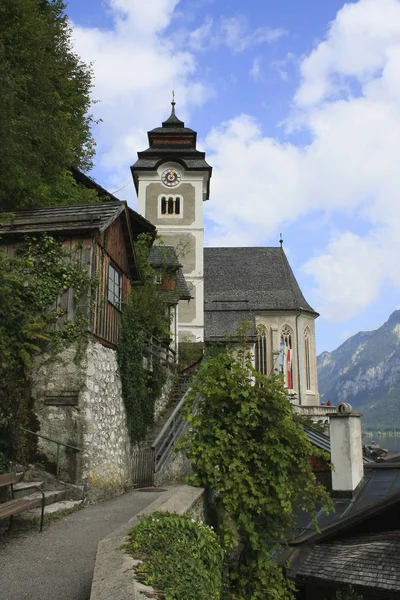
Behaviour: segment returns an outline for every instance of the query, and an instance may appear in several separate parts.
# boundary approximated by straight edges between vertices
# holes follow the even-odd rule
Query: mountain
[[[400,310],[396,310],[390,316],[387,322],[375,331],[357,333],[332,352],[324,352],[317,357],[319,389],[322,401],[326,403],[329,399],[334,405],[342,401],[349,402],[355,410],[362,412],[364,416],[363,422],[366,428],[400,428]]]

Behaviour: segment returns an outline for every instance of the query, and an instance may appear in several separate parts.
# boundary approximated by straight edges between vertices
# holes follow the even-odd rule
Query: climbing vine
[[[12,461],[27,461],[34,452],[34,442],[18,427],[21,425],[33,430],[37,429],[37,423],[33,413],[29,377],[34,357],[44,349],[55,350],[65,343],[84,338],[87,334],[88,308],[84,303],[81,309],[76,311],[74,320],[69,321],[64,311],[58,310],[55,306],[58,295],[72,287],[76,306],[82,298],[88,296],[92,280],[74,256],[63,249],[61,243],[51,236],[45,234],[37,237],[31,237],[21,244],[18,253],[15,257],[9,257],[0,249],[0,379],[2,383],[0,387],[0,471],[6,471]],[[57,326],[62,318],[64,322],[62,328]]]
[[[303,430],[294,420],[291,406],[281,380],[277,378],[269,378],[254,369],[250,354],[244,349],[234,352],[230,344],[207,356],[194,380],[183,412],[191,427],[189,433],[181,445],[191,460],[194,471],[192,482],[196,485],[206,485],[216,492],[217,507],[222,515],[221,536],[227,553],[240,540],[244,548],[239,561],[230,574],[232,597],[236,600],[293,599],[294,586],[284,576],[274,557],[279,554],[294,525],[296,511],[301,508],[314,515],[318,505],[330,505],[329,495],[314,477],[309,462],[309,456],[316,453]]]
[[[150,248],[153,242],[153,237],[142,233],[136,243],[136,249],[141,279],[141,284],[132,287],[129,297],[122,307],[122,317],[117,352],[117,356],[122,385],[122,392],[127,413],[128,427],[132,443],[138,443],[144,439],[149,428],[153,424],[155,403],[159,397],[167,376],[166,370],[157,357],[152,356],[149,352],[149,343],[152,335],[161,340],[169,335],[169,322],[167,314],[167,306],[159,286],[156,282],[156,272],[161,272],[151,266],[149,259]]]

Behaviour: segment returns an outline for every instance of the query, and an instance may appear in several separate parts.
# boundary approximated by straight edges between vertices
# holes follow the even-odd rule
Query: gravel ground
[[[0,600],[89,600],[97,546],[99,542],[159,497],[161,492],[146,492],[134,491],[108,501],[87,507],[59,520],[45,524],[43,532],[39,534],[38,527],[28,530],[18,529],[18,519],[15,517],[15,530],[9,533],[0,534]]]

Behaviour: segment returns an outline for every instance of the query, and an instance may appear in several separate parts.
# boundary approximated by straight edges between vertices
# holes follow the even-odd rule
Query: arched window
[[[266,375],[268,370],[267,359],[267,329],[263,326],[259,326],[258,329],[257,338],[255,348],[255,367],[257,371]]]
[[[164,195],[160,197],[160,211],[161,215],[166,216],[181,216],[181,200],[182,200],[181,196],[180,196]]]
[[[279,363],[279,371],[283,374],[284,384],[287,389],[293,389],[293,352],[292,333],[289,327],[285,325],[281,332],[280,346]]]
[[[311,367],[311,352],[310,348],[311,342],[311,334],[310,330],[307,326],[304,332],[304,339],[305,361],[306,388],[309,392],[312,388]]]

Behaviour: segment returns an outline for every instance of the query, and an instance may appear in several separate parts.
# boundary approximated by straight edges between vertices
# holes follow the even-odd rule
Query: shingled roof
[[[322,581],[357,586],[378,590],[400,593],[400,531],[370,534],[328,544],[319,544],[313,547],[298,571],[298,576],[317,583]]]
[[[222,248],[204,248],[205,336],[207,341],[222,339],[229,335],[235,335],[238,323],[247,318],[254,325],[253,311],[302,311],[318,315],[305,299],[294,276],[282,247],[224,247]]]
[[[174,304],[179,300],[190,300],[192,297],[182,270],[182,267],[177,256],[175,248],[171,246],[160,245],[158,246],[152,246],[149,256],[149,261],[154,268],[162,268],[169,269],[175,272],[176,280],[176,290],[163,290],[164,297],[169,304]]]
[[[171,114],[167,120],[163,122],[161,127],[158,127],[148,132],[149,148],[138,153],[138,160],[131,166],[131,170],[137,192],[138,190],[138,172],[149,170],[156,170],[162,162],[175,161],[182,165],[185,169],[193,171],[208,171],[209,175],[207,184],[205,200],[209,198],[209,186],[212,168],[205,160],[205,153],[196,149],[197,137],[197,133],[192,129],[185,127],[184,122],[179,119],[175,113],[175,103],[173,100]]]
[[[116,218],[127,209],[131,224],[139,215],[127,207],[126,203],[118,200],[110,200],[105,202],[79,205],[62,205],[16,211],[13,216],[0,221],[0,236],[19,236],[27,234],[47,232],[48,233],[83,233],[93,231],[104,232]],[[140,223],[144,222],[145,231],[154,231],[155,227],[141,216]]]

